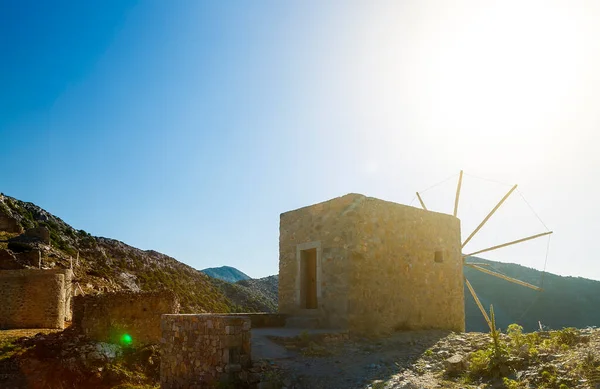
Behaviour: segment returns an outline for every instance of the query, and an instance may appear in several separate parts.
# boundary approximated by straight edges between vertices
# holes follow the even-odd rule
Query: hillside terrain
[[[600,326],[600,282],[578,277],[566,277],[540,271],[515,264],[496,262],[478,258],[470,258],[469,261],[490,264],[489,269],[543,288],[542,293],[483,273],[465,266],[465,275],[470,281],[483,305],[488,309],[493,303],[498,327],[505,329],[512,323],[517,323],[524,327],[525,331],[538,331],[540,322],[545,329],[560,329],[566,327],[584,328],[588,326]],[[468,290],[465,290],[466,331],[487,331],[488,327]]]
[[[278,277],[274,275],[258,279],[249,279],[238,281],[234,283],[228,282],[218,279],[212,279],[211,282],[231,301],[235,304],[234,311],[239,312],[276,312],[278,304]]]
[[[250,277],[244,273],[237,269],[229,266],[220,266],[222,267],[207,268],[200,271],[204,273],[213,278],[219,279],[228,282],[234,283],[238,281],[250,279]]]
[[[174,290],[181,300],[182,312],[237,312],[276,311],[278,283],[277,275],[254,280],[235,268],[226,266],[198,271],[166,255],[150,250],[140,250],[117,240],[93,236],[82,230],[76,230],[57,217],[37,206],[0,194],[0,268],[37,267],[27,260],[29,253],[41,252],[41,265],[46,268],[69,267],[72,260],[76,283],[86,294],[127,289],[149,291],[165,288]],[[496,262],[472,257],[470,261],[488,263],[491,269],[544,288],[544,292],[538,292],[465,267],[465,273],[486,309],[493,303],[499,328],[506,328],[512,323],[519,323],[527,331],[537,330],[541,324],[545,329],[559,329],[565,327],[581,328],[600,324],[600,282],[577,277],[564,277],[513,264]],[[469,293],[465,290],[466,331],[487,331],[487,326]],[[19,233],[33,227],[46,227],[50,232],[49,242],[18,240]]]
[[[237,301],[231,301],[209,276],[168,256],[152,250],[141,250],[114,239],[93,236],[83,230],[76,230],[60,219],[32,203],[22,201],[2,194],[0,198],[0,268],[13,269],[39,266],[27,259],[31,257],[37,258],[37,251],[41,252],[41,267],[46,268],[69,268],[73,262],[75,289],[90,294],[121,290],[150,291],[166,288],[173,290],[180,299],[182,313],[199,312],[208,312],[255,311],[255,307],[261,307],[269,304],[253,302],[253,295],[243,296],[244,292],[248,288],[239,288],[237,295],[241,295]],[[49,241],[24,239],[20,234],[25,230],[38,227],[46,227],[49,231]]]
[[[515,264],[497,262],[479,258],[470,258],[471,262],[487,263],[492,270],[544,288],[542,292],[535,291],[480,272],[465,266],[465,275],[470,281],[483,305],[488,309],[493,304],[495,309],[498,328],[506,329],[510,324],[517,323],[525,328],[525,332],[538,330],[541,322],[544,329],[559,329],[567,327],[584,328],[588,326],[600,326],[600,288],[600,282],[578,277],[565,277],[543,272]],[[278,279],[276,275],[257,280],[249,279],[232,284],[217,280],[212,281],[214,285],[220,288],[227,297],[241,306],[251,305],[258,310],[273,311],[277,308]],[[470,332],[486,332],[488,327],[468,290],[465,287],[465,302],[466,330]],[[255,295],[251,302],[246,301],[249,295]],[[242,290],[243,286],[249,287],[248,291]]]

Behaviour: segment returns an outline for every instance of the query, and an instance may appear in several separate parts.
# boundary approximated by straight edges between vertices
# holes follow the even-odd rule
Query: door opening
[[[301,269],[300,273],[301,279],[300,286],[301,284],[301,308],[310,309],[317,309],[318,302],[317,297],[317,248],[311,248],[313,249],[301,250],[301,262],[300,260]]]

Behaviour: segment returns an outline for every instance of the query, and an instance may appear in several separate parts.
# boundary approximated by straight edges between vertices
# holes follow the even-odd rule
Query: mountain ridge
[[[241,271],[233,267],[224,265],[226,266],[206,268],[200,271],[209,276],[215,278],[228,282],[234,283],[243,280],[247,280],[252,278]]]

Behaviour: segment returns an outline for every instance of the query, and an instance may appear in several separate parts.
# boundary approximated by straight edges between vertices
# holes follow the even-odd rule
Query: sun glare
[[[433,9],[422,2],[414,3],[411,9],[398,9],[391,18],[389,9],[373,14],[365,24],[373,27],[365,28],[360,54],[357,58],[356,91],[350,98],[355,101],[355,111],[369,127],[381,132],[381,138],[391,139],[376,154],[392,153],[407,142],[416,139],[428,145],[433,154],[445,159],[447,150],[468,150],[470,159],[490,162],[485,168],[505,168],[506,151],[512,151],[514,167],[533,162],[547,167],[565,153],[564,142],[571,128],[588,126],[593,111],[593,95],[599,84],[593,64],[597,62],[599,28],[590,13],[570,3],[544,2],[473,2],[441,3]],[[364,170],[371,172],[373,168],[369,165]]]
[[[522,135],[523,129],[539,132],[551,126],[569,106],[569,97],[573,96],[578,74],[576,70],[581,60],[580,48],[581,38],[577,35],[576,16],[567,10],[550,7],[533,7],[527,1],[517,7],[504,3],[474,11],[469,17],[459,18],[464,24],[447,29],[452,32],[443,38],[439,50],[433,50],[423,58],[423,78],[428,77],[426,95],[437,115],[430,115],[435,125],[451,126],[466,129],[481,129],[483,123],[489,131],[515,132],[511,135]]]

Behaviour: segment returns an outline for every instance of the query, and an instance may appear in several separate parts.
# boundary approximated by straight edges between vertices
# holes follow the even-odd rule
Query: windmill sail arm
[[[511,282],[530,288],[538,291],[542,291],[543,289],[534,285],[519,280],[514,278],[510,277],[504,275],[482,267],[481,266],[469,264],[467,262],[466,266],[468,266],[472,268],[480,271],[497,277],[505,280]]]
[[[416,191],[416,195],[420,203],[420,204],[424,210],[428,210],[424,203],[424,202],[421,197],[419,193],[417,192]]]
[[[465,278],[464,279],[466,284],[477,305],[491,330],[493,328],[492,323],[487,313],[483,307],[472,286],[469,281]]]
[[[456,191],[454,208],[453,215],[455,217],[457,216],[459,201],[461,188],[462,184],[463,172],[461,169],[460,173]]]
[[[512,193],[517,187],[517,185],[514,185],[509,191],[498,203],[486,217],[477,227],[468,237],[462,244],[461,248],[464,248],[466,245],[475,235],[485,224],[497,210],[506,200]]]
[[[472,253],[467,254],[463,254],[463,258],[473,256],[478,254],[495,250],[501,248],[520,243],[530,240],[534,239],[554,233],[552,231],[548,231],[548,232],[538,234],[524,238],[509,242],[477,251]]]

